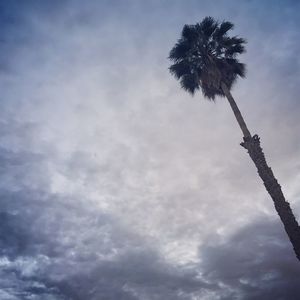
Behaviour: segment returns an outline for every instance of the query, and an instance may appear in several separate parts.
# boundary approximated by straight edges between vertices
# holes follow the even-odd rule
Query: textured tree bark
[[[262,180],[266,189],[270,195],[273,200],[275,208],[284,226],[286,232],[293,246],[296,255],[299,261],[300,259],[300,228],[296,219],[292,211],[288,202],[286,201],[281,189],[281,187],[275,177],[271,169],[267,164],[263,151],[260,145],[260,141],[259,136],[255,135],[252,137],[244,137],[244,142],[240,144],[245,148],[246,148],[258,171],[258,173]]]

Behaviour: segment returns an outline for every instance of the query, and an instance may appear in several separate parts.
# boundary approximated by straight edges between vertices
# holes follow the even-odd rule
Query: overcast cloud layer
[[[0,142],[0,300],[134,300],[155,300],[296,299],[300,292],[300,267],[272,204],[245,150],[239,146],[241,134],[229,106],[223,98],[214,103],[204,100],[200,93],[191,98],[168,73],[168,52],[176,41],[184,24],[192,24],[209,15],[221,20],[231,20],[236,26],[234,33],[248,39],[247,52],[241,59],[248,65],[247,78],[238,82],[233,93],[252,132],[260,135],[265,153],[298,219],[300,215],[300,120],[299,92],[300,64],[299,1],[293,1],[83,1],[17,1],[1,0],[0,5],[0,83],[1,87]]]

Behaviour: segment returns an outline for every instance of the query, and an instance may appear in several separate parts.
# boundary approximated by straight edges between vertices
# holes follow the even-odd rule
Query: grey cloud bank
[[[192,99],[182,91],[168,72],[168,52],[178,37],[183,24],[197,22],[207,15],[230,20],[236,24],[236,33],[248,39],[248,53],[241,59],[248,65],[248,77],[237,84],[233,92],[252,130],[261,135],[265,153],[295,212],[299,218],[300,125],[299,120],[299,36],[298,3],[294,1],[221,1],[217,3],[208,1],[94,1],[84,4],[79,1],[25,1],[1,1],[1,41],[0,74],[1,96],[0,129],[0,298],[6,300],[37,299],[150,299],[295,299],[299,292],[299,268],[271,202],[245,152],[239,145],[241,135],[227,103],[221,99],[214,103],[205,102],[199,93]]]

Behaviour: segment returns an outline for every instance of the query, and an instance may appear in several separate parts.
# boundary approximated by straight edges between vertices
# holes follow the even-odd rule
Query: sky
[[[300,120],[299,86],[300,70],[300,35],[299,2],[288,0],[226,0],[96,1],[0,0],[0,170],[0,300],[210,300],[295,299],[300,293],[300,267],[271,201],[247,153],[240,145],[242,135],[226,100],[220,97],[214,102],[206,101],[200,93],[189,96],[169,73],[168,53],[179,37],[183,24],[193,24],[210,15],[220,21],[228,20],[236,24],[233,33],[247,39],[247,52],[239,58],[247,65],[247,78],[237,82],[232,91],[251,132],[259,134],[265,154],[296,216],[300,219]]]

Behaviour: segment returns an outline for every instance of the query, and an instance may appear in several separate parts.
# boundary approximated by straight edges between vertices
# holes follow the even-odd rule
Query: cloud
[[[294,299],[299,293],[299,279],[300,272],[297,264],[295,260],[292,248],[288,241],[282,226],[279,222],[275,222],[271,219],[266,218],[257,220],[251,224],[242,228],[222,242],[214,245],[205,246],[201,249],[202,261],[201,270],[203,270],[203,276],[209,281],[223,287],[223,295],[220,299],[231,299],[235,297],[239,299]]]
[[[0,298],[9,299],[179,299],[267,299],[277,295],[289,300],[296,291],[296,260],[276,218],[274,209],[244,149],[239,146],[241,135],[227,103],[221,99],[214,103],[205,102],[200,94],[190,99],[168,73],[168,52],[178,37],[183,24],[196,22],[206,15],[232,20],[236,25],[235,33],[248,38],[248,53],[241,59],[248,64],[248,77],[235,86],[233,93],[252,131],[261,135],[264,151],[295,212],[299,216],[299,144],[298,63],[299,42],[297,5],[292,1],[274,1],[271,7],[258,1],[215,3],[208,1],[152,1],[148,3],[136,1],[97,1],[82,5],[82,1],[28,1],[1,4],[1,41],[0,76],[1,98],[0,125],[0,263],[1,267]]]
[[[186,299],[190,294],[199,293],[203,289],[212,288],[212,286],[200,280],[195,271],[172,266],[150,245],[140,237],[122,228],[121,224],[111,216],[106,215],[73,199],[62,199],[55,195],[47,195],[33,191],[29,191],[22,190],[22,193],[16,193],[1,195],[1,202],[5,211],[1,213],[1,228],[0,237],[2,258],[0,262],[2,275],[1,288],[8,295],[6,299],[32,299],[32,297],[59,297],[56,299],[139,299],[143,297],[147,299]]]

